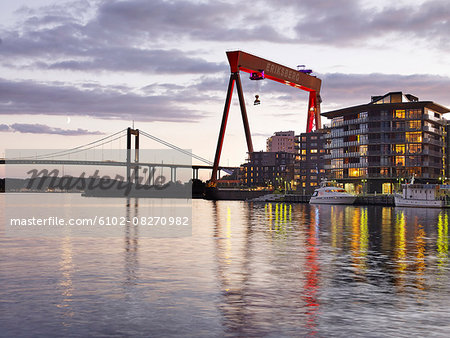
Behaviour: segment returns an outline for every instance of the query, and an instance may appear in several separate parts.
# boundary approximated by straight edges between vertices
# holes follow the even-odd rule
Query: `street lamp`
[[[363,195],[366,194],[366,189],[367,179],[362,179],[361,181],[363,185]]]

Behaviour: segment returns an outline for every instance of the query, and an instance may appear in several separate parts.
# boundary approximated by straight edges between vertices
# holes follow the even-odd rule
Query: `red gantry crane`
[[[310,75],[311,71],[303,69],[297,70],[289,68],[265,59],[240,51],[231,51],[226,53],[230,66],[231,72],[218,141],[215,156],[210,186],[214,186],[217,179],[217,174],[223,143],[224,137],[231,101],[234,85],[236,83],[241,112],[244,127],[248,150],[249,154],[253,152],[253,146],[249,126],[240,77],[240,70],[251,74],[250,79],[255,80],[269,79],[304,90],[309,92],[309,100],[306,132],[310,132],[315,128],[316,130],[320,128],[320,94],[321,80],[314,76]],[[259,99],[257,96],[255,102]]]

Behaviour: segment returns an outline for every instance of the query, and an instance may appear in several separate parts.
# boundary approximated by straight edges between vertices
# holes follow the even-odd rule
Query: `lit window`
[[[406,141],[409,142],[422,142],[422,133],[420,132],[406,132]]]
[[[360,154],[362,155],[366,155],[367,153],[368,146],[366,145],[361,145],[360,148]]]
[[[412,109],[408,111],[409,118],[420,118],[422,114],[422,113],[421,109]]]
[[[395,152],[398,154],[405,154],[405,145],[403,144],[398,144],[396,145],[395,146]]]
[[[349,177],[357,177],[361,176],[360,171],[359,169],[355,168],[350,168],[349,171]]]
[[[416,153],[420,153],[422,150],[422,145],[420,144],[410,144],[408,145],[409,153],[415,154]]]
[[[421,121],[419,120],[411,120],[413,121],[409,121],[408,124],[410,129],[420,129],[421,127]]]
[[[395,110],[395,118],[399,118],[404,119],[405,117],[405,110]]]
[[[317,149],[310,149],[310,153],[317,153],[318,152]]]
[[[306,149],[302,149],[301,152],[302,155],[306,155]]]
[[[396,156],[395,159],[395,165],[398,166],[405,166],[405,156]]]

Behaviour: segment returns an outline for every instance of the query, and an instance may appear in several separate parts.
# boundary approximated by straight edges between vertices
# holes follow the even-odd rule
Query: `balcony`
[[[423,131],[427,132],[431,132],[436,134],[441,135],[443,134],[443,132],[436,128],[429,126],[423,126]]]
[[[361,141],[344,142],[337,144],[325,144],[324,147],[326,149],[330,149],[346,147],[351,146],[365,145],[369,143],[368,142],[367,140],[359,140]]]
[[[347,153],[329,154],[325,154],[324,159],[328,159],[343,158],[355,157],[359,158],[363,156],[367,156],[367,154],[362,154],[359,152],[351,152]]]
[[[423,141],[423,143],[427,143],[435,145],[440,146],[442,147],[443,145],[443,141],[441,140],[437,140],[429,138],[424,138]]]
[[[447,120],[442,118],[438,118],[434,117],[434,115],[427,114],[423,114],[423,118],[424,120],[428,120],[436,122],[442,125],[445,125]]]
[[[366,117],[362,117],[364,118],[360,118],[343,121],[335,122],[332,121],[331,124],[331,128],[335,128],[345,126],[343,125],[347,125],[358,124],[363,123],[368,121],[368,118]]]

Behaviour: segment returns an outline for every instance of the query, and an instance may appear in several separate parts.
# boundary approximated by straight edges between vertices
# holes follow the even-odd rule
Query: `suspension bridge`
[[[131,182],[133,179],[131,172],[137,177],[139,169],[147,167],[151,173],[156,168],[170,168],[170,181],[175,182],[177,178],[177,169],[192,169],[192,179],[199,179],[199,170],[213,170],[213,162],[210,161],[189,151],[139,129],[126,128],[117,132],[89,143],[65,150],[62,150],[30,156],[21,156],[9,158],[0,158],[0,164],[29,165],[65,165],[92,166],[125,167],[127,171],[127,180]],[[204,164],[170,163],[164,163],[164,161],[140,161],[140,136],[142,136],[156,142],[185,156],[203,163]],[[122,139],[126,139],[126,151],[123,152],[125,158],[119,159],[117,157],[98,160],[79,159],[80,155],[99,148],[101,152],[108,152],[103,149],[109,144]],[[218,170],[223,170],[230,175],[237,167],[222,166]],[[134,148],[132,148],[132,138],[134,135]],[[75,155],[76,159],[69,159]]]

